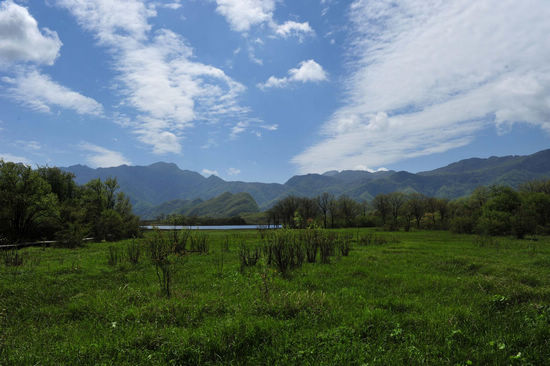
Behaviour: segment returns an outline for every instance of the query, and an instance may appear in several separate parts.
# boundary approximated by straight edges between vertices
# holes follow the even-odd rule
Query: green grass
[[[116,265],[109,264],[109,247],[119,246],[123,258],[129,241],[113,243],[92,243],[80,249],[30,248],[21,251],[25,263],[21,266],[7,266],[0,261],[0,365],[118,364],[174,365],[219,364],[284,365],[349,365],[429,364],[468,365],[546,364],[550,358],[550,237],[535,241],[521,241],[504,238],[488,241],[446,232],[376,233],[389,239],[387,244],[367,246],[353,245],[348,257],[333,257],[330,264],[306,263],[283,278],[261,258],[258,264],[240,271],[239,248],[243,240],[250,246],[261,242],[256,231],[239,232],[239,240],[230,240],[229,252],[222,250],[225,237],[233,232],[209,232],[210,254],[189,254],[175,261],[171,298],[162,296],[155,270],[146,252],[142,253],[139,264],[134,265],[124,258]],[[361,234],[374,231],[361,229]]]

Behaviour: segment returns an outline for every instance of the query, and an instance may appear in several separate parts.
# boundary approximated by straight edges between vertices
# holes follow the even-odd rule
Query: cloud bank
[[[323,126],[321,141],[293,158],[301,173],[348,169],[358,166],[377,167],[405,159],[445,151],[469,144],[479,130],[491,125],[504,132],[515,123],[528,123],[550,132],[550,21],[550,6],[546,0],[496,0],[472,1],[404,0],[397,2],[385,0],[358,0],[351,5],[349,15],[352,23],[354,39],[348,50],[348,57],[352,58],[344,103]]]

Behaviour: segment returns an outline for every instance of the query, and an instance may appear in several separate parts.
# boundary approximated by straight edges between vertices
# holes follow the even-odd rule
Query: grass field
[[[520,241],[507,238],[483,239],[445,232],[377,233],[390,241],[384,244],[362,246],[354,242],[350,255],[333,257],[330,264],[307,263],[283,277],[263,259],[241,271],[238,253],[240,240],[255,244],[261,242],[257,231],[243,231],[234,236],[234,232],[209,232],[209,254],[191,253],[175,260],[171,298],[162,295],[154,266],[144,250],[139,264],[131,264],[126,258],[127,241],[112,243],[92,243],[79,249],[31,248],[20,250],[24,260],[22,266],[7,266],[4,259],[0,264],[0,365],[174,364],[329,365],[348,365],[432,364],[467,365],[548,364],[550,359],[550,238],[541,238],[537,241]],[[228,252],[223,246],[226,236],[230,238]],[[374,230],[361,229],[361,235]],[[348,231],[356,236],[356,229]]]

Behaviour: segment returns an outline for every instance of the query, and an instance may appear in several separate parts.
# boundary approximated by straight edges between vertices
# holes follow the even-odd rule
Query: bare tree
[[[327,215],[330,209],[330,202],[334,200],[334,199],[333,195],[326,192],[324,192],[324,193],[316,197],[316,202],[323,215],[324,228],[328,227],[327,226]]]

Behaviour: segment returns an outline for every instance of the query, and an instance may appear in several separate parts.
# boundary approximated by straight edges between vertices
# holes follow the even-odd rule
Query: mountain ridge
[[[369,200],[378,194],[396,191],[417,192],[431,196],[453,199],[469,194],[479,185],[501,184],[516,187],[523,182],[534,179],[550,178],[550,148],[530,155],[464,159],[433,170],[414,173],[403,171],[383,171],[373,172],[352,170],[330,171],[320,174],[295,175],[282,184],[272,183],[233,181],[226,181],[216,175],[207,178],[196,172],[179,168],[175,163],[158,162],[147,166],[133,166],[123,165],[118,167],[93,169],[81,164],[61,169],[74,173],[77,184],[84,184],[95,178],[116,177],[122,190],[130,197],[135,206],[137,212],[150,209],[163,203],[175,200],[210,200],[227,192],[233,194],[248,193],[262,210],[270,207],[278,200],[291,194],[312,197],[327,191],[337,196],[345,194],[356,200]]]

